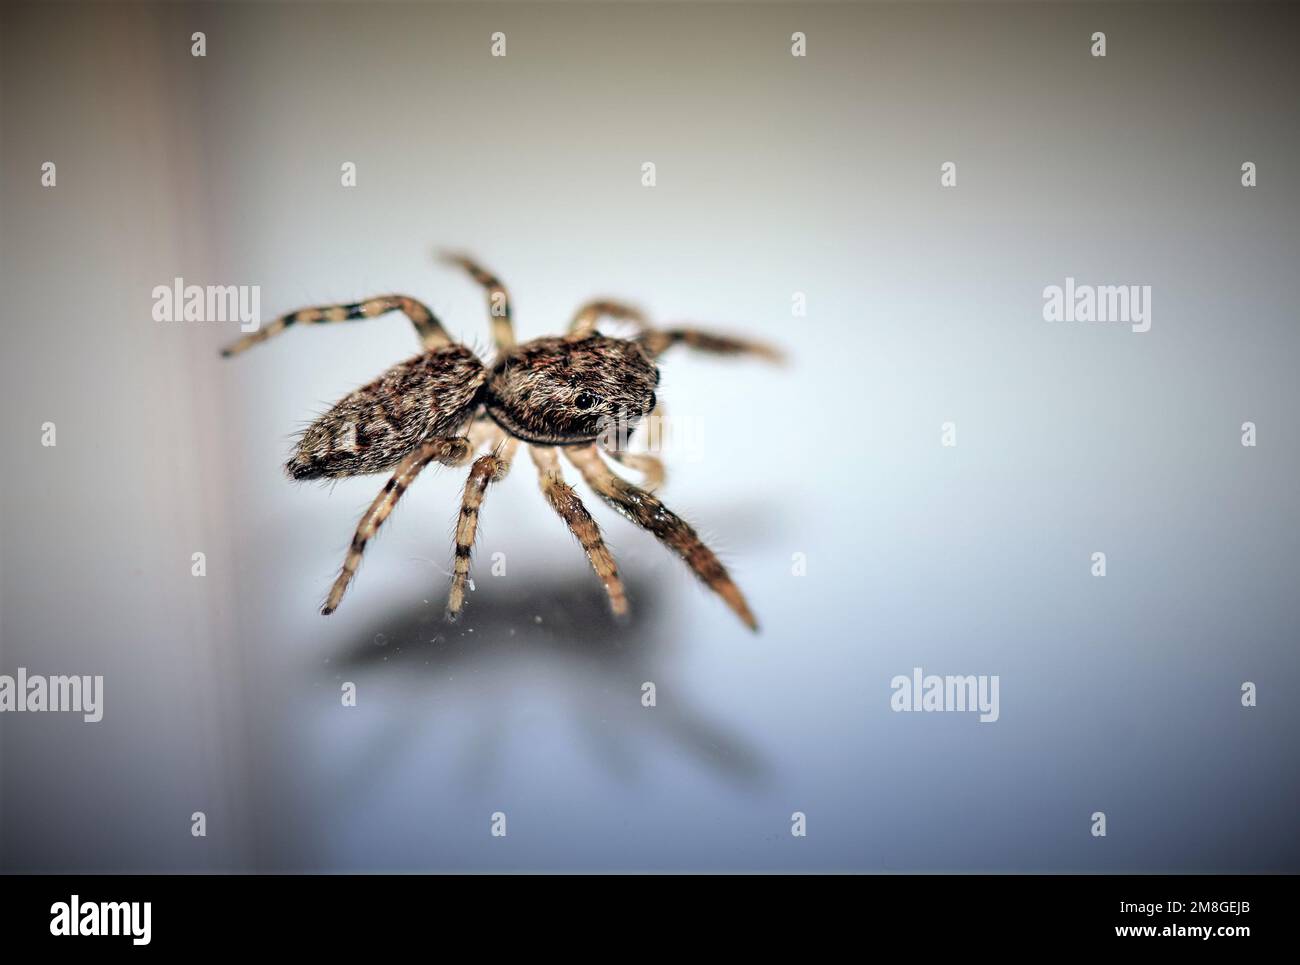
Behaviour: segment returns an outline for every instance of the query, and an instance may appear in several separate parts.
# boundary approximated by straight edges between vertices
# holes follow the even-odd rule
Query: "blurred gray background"
[[[0,12],[4,383],[0,672],[104,674],[104,722],[57,714],[0,715],[0,868],[7,870],[1297,870],[1297,509],[1297,208],[1296,13],[1279,5],[304,4],[7,6]],[[217,357],[236,325],[153,321],[154,285],[261,285],[263,315],[396,290],[426,300],[467,343],[489,344],[481,291],[431,258],[434,245],[469,249],[510,284],[522,339],[560,331],[579,301],[608,293],[639,302],[656,317],[752,333],[790,350],[785,369],[673,352],[659,393],[672,416],[694,420],[704,446],[671,458],[664,498],[720,548],[764,625],[753,637],[660,546],[584,493],[628,577],[634,620],[616,627],[580,551],[541,499],[528,458],[485,501],[470,609],[455,628],[441,621],[462,470],[428,471],[402,501],[335,617],[316,612],[379,477],[295,486],[281,472],[293,432],[330,402],[418,348],[404,319],[291,331],[232,361]],[[1001,718],[890,712],[890,679],[920,665],[929,673],[1000,675]],[[1042,320],[1042,289],[1065,281],[1152,285],[1152,331]],[[1240,706],[1242,681],[1259,685],[1259,707]],[[1259,186],[1240,187],[1242,162],[1258,164]],[[1088,55],[1095,30],[1107,32],[1108,57]],[[939,187],[942,162],[957,163],[957,187]],[[807,814],[807,838],[790,836],[791,812]],[[807,33],[808,57],[790,56],[792,32]],[[640,706],[642,682],[657,683],[658,707]],[[493,31],[507,34],[507,57],[488,55]],[[507,813],[508,837],[488,834],[494,811]],[[1107,813],[1108,837],[1089,834],[1092,812]],[[358,707],[341,707],[342,682],[357,683]],[[57,163],[57,187],[40,186],[42,162]],[[207,813],[207,837],[190,836],[192,812]],[[1106,578],[1090,575],[1092,552],[1108,554]],[[343,162],[357,164],[358,186],[340,187]],[[1239,444],[1246,420],[1258,424],[1258,447]],[[489,575],[491,553],[506,553],[507,576]],[[641,186],[642,162],[657,164],[657,187]],[[40,445],[44,422],[57,423],[57,447]]]

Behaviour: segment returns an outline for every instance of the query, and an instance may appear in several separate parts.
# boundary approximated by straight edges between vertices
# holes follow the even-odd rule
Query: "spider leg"
[[[465,485],[456,531],[452,582],[445,617],[454,623],[463,607],[473,543],[475,539],[479,509],[489,484],[503,479],[507,474],[518,443],[513,437],[504,437],[492,452],[479,457],[473,464]]]
[[[682,343],[701,351],[722,355],[752,354],[774,362],[782,361],[783,356],[777,349],[763,343],[709,332],[690,327],[661,330],[651,325],[645,313],[633,306],[617,301],[602,299],[589,302],[580,307],[571,321],[567,338],[575,341],[595,334],[597,323],[603,318],[632,322],[640,331],[635,338],[653,359],[675,344]]]
[[[221,355],[230,357],[283,331],[290,326],[298,323],[317,324],[372,318],[394,311],[401,311],[412,322],[426,349],[431,350],[452,344],[451,339],[431,310],[418,300],[402,295],[385,295],[354,303],[312,307],[299,310],[280,317],[223,349]]]
[[[647,317],[640,309],[622,302],[604,299],[598,299],[586,303],[579,308],[571,321],[568,334],[571,339],[584,338],[596,332],[596,326],[600,319],[606,317],[622,321],[632,322],[642,329],[648,329],[650,325]]]
[[[585,507],[576,492],[564,481],[555,449],[551,447],[530,446],[529,451],[538,470],[541,489],[549,504],[562,519],[585,551],[593,569],[605,587],[612,612],[619,617],[627,615],[628,607],[625,591],[612,555],[604,544],[597,524]]]
[[[663,330],[647,328],[635,338],[652,358],[656,358],[673,345],[680,343],[700,351],[721,355],[754,355],[772,362],[782,362],[784,357],[778,349],[761,342],[708,332],[695,328],[688,327]]]
[[[499,351],[515,346],[515,340],[508,292],[503,283],[494,275],[466,256],[456,253],[443,253],[443,260],[466,270],[475,281],[486,289],[489,313],[492,324],[494,341]]]
[[[462,464],[472,452],[465,438],[429,440],[405,457],[360,521],[339,575],[336,579],[321,610],[322,615],[329,615],[336,610],[360,564],[366,545],[389,515],[399,499],[416,476],[432,461],[438,461],[446,465]]]
[[[657,498],[614,474],[602,460],[596,446],[565,447],[564,454],[581,472],[588,484],[617,511],[632,522],[649,531],[677,553],[704,583],[717,593],[751,630],[757,630],[757,623],[742,594],[716,556],[700,539],[692,528],[663,505]]]

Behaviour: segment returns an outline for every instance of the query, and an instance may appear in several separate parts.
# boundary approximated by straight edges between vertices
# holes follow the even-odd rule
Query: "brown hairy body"
[[[644,473],[651,488],[663,481],[663,465],[653,455],[623,452],[613,440],[626,440],[641,420],[657,410],[658,355],[676,343],[719,354],[752,354],[775,360],[779,353],[763,344],[692,329],[654,330],[638,310],[614,301],[592,301],[577,310],[567,334],[515,344],[507,290],[497,278],[464,256],[449,256],[486,289],[498,358],[489,369],[466,346],[454,344],[430,309],[409,296],[387,295],[356,303],[304,309],[279,318],[223,351],[231,356],[294,325],[364,319],[399,310],[411,320],[426,349],[341,399],[303,432],[285,469],[294,480],[335,478],[387,471],[394,473],[359,524],[342,570],[321,610],[327,615],[336,609],[357,570],[368,543],[414,478],[431,462],[463,466],[483,447],[490,447],[475,460],[466,483],[457,530],[447,617],[454,620],[462,610],[479,510],[490,484],[504,477],[521,442],[530,448],[546,500],[576,537],[607,592],[613,613],[625,614],[628,602],[614,560],[578,494],[564,480],[555,451],[561,450],[597,494],[627,519],[653,534],[675,552],[753,630],[758,626],[743,596],[720,561],[691,528],[650,493],[610,471],[605,455]],[[602,316],[633,323],[639,331],[629,340],[602,335],[595,328]]]
[[[455,437],[473,414],[488,373],[480,361],[464,346],[451,346],[414,357],[393,367],[376,380],[350,393],[323,414],[303,433],[285,471],[294,479],[349,476],[390,470],[426,439]]]

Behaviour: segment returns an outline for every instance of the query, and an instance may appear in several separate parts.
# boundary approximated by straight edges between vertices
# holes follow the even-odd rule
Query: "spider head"
[[[660,377],[656,366],[637,342],[597,335],[573,341],[557,337],[540,338],[511,349],[495,365],[487,387],[486,406],[490,415],[510,433],[526,441],[544,444],[571,444],[591,441],[612,430],[627,433],[656,405],[655,388]]]

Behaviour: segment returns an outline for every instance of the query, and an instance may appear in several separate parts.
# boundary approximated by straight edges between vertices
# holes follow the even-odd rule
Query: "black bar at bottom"
[[[785,881],[759,881],[757,876],[733,876],[702,888],[691,877],[653,876],[642,882],[619,877],[597,882],[577,875],[541,883],[536,877],[196,875],[124,876],[33,875],[0,877],[0,929],[6,950],[74,943],[78,952],[139,949],[237,951],[290,941],[297,952],[367,950],[393,943],[470,938],[475,922],[493,925],[485,938],[490,946],[539,935],[584,937],[620,932],[653,945],[674,932],[725,930],[728,941],[763,940],[773,931],[856,932],[860,941],[986,951],[1001,948],[1089,945],[1238,948],[1260,939],[1277,941],[1288,936],[1295,881],[1289,876],[836,876],[817,883],[796,875]]]

